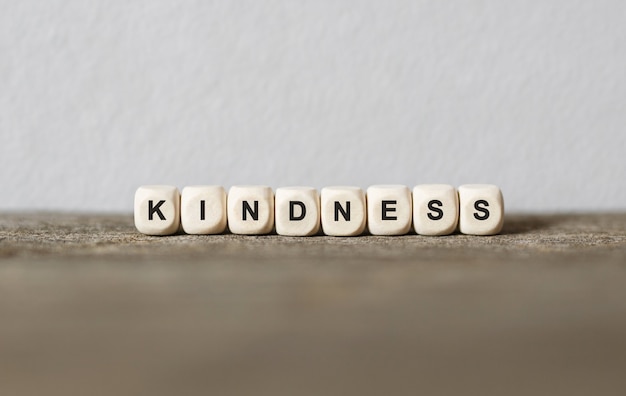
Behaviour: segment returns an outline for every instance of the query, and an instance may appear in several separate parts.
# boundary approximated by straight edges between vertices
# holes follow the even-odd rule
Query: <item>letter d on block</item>
[[[134,206],[134,217],[135,225],[138,231],[144,234],[151,235],[170,235],[176,233],[180,225],[180,194],[177,188],[173,186],[155,185],[140,186],[135,193]]]
[[[320,225],[320,206],[319,195],[316,189],[311,187],[284,187],[276,189],[275,202],[275,223],[276,231],[279,235],[294,236],[309,236],[314,235],[319,231]]]

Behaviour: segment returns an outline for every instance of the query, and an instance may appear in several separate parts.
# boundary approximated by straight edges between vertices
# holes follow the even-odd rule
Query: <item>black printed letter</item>
[[[348,200],[346,203],[346,210],[344,211],[339,202],[335,201],[335,205],[334,206],[335,210],[334,219],[335,221],[339,221],[339,213],[340,211],[343,217],[346,221],[350,221],[350,203]]]
[[[439,208],[434,206],[436,205],[440,207],[444,204],[439,200],[432,200],[428,202],[428,209],[432,211],[438,213],[436,214],[428,213],[427,215],[429,219],[434,220],[440,220],[443,216],[443,211]]]
[[[247,221],[247,213],[251,213],[250,214],[253,219],[253,220],[258,221],[258,201],[254,200],[254,209],[253,211],[247,201],[243,201],[242,203],[243,207],[243,213],[242,213],[244,222],[246,219]]]
[[[397,216],[388,216],[387,213],[390,212],[396,212],[396,208],[392,207],[388,208],[387,205],[393,205],[397,204],[397,200],[383,200],[382,203],[382,220],[397,220]]]
[[[306,214],[306,208],[303,202],[299,201],[289,201],[289,220],[292,221],[298,221],[304,219],[304,218]],[[300,207],[301,211],[301,212],[300,216],[295,217],[294,212],[294,206],[297,206],[296,205]]]
[[[148,220],[153,220],[154,213],[155,213],[159,216],[160,220],[166,220],[165,216],[163,214],[160,209],[161,205],[165,203],[165,200],[160,200],[155,207],[154,205],[153,207],[153,200],[149,200],[148,203]]]
[[[477,200],[474,204],[474,208],[478,211],[484,213],[483,215],[478,214],[480,213],[475,213],[473,214],[475,219],[480,220],[485,220],[489,218],[489,210],[485,208],[480,206],[481,205],[482,205],[488,208],[489,204],[487,201],[483,200]]]

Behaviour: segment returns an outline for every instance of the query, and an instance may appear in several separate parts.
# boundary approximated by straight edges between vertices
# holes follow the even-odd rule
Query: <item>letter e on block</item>
[[[180,226],[180,194],[177,188],[173,186],[159,185],[150,185],[146,186],[140,186],[135,193],[134,206],[134,217],[135,225],[138,231],[144,234],[151,235],[170,235],[176,233]]]
[[[410,230],[412,217],[411,193],[407,186],[401,185],[374,185],[367,188],[367,221],[369,230],[372,235],[404,235]]]

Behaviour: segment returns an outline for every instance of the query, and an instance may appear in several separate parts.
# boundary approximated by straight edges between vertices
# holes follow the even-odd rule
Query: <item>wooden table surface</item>
[[[292,238],[273,235],[250,237],[232,235],[151,237],[136,233],[130,215],[0,214],[0,395],[474,395],[626,395],[626,214],[564,215],[508,215],[503,234],[491,237],[464,236],[430,237],[421,236],[336,238],[330,237]]]

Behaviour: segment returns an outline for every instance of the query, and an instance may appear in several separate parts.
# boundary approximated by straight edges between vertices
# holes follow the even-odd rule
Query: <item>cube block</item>
[[[275,226],[277,234],[289,236],[309,236],[317,234],[320,228],[320,202],[319,195],[316,189],[311,187],[285,187],[276,189],[275,198]]]
[[[227,206],[228,226],[231,232],[235,234],[254,235],[267,234],[272,231],[274,224],[274,195],[272,189],[266,186],[232,186],[229,191],[227,199]]]
[[[173,186],[159,185],[148,185],[144,186],[140,186],[136,191],[134,199],[134,219],[135,225],[138,231],[144,234],[151,235],[170,235],[176,233],[180,226],[180,194],[177,188]]]
[[[460,214],[459,225],[460,232],[464,234],[477,235],[492,235],[497,234],[502,230],[504,219],[504,206],[503,197],[500,189],[496,185],[478,184],[467,184],[459,187]]]
[[[410,230],[412,218],[412,202],[411,193],[408,187],[400,185],[374,185],[367,188],[367,221],[369,232],[373,235],[404,235]]]
[[[226,201],[226,194],[224,188],[220,186],[188,186],[183,189],[181,195],[181,224],[185,233],[190,234],[218,234],[224,232],[227,224]]]
[[[362,234],[365,229],[367,215],[365,194],[361,188],[348,186],[337,186],[333,187],[326,187],[321,190],[321,223],[323,231],[326,235],[335,236],[356,236]]]
[[[434,236],[441,235],[448,235],[454,232],[457,228],[459,215],[459,207],[458,194],[455,188],[451,185],[439,184],[427,184],[415,186],[413,190],[413,216],[414,228],[417,234]]]

